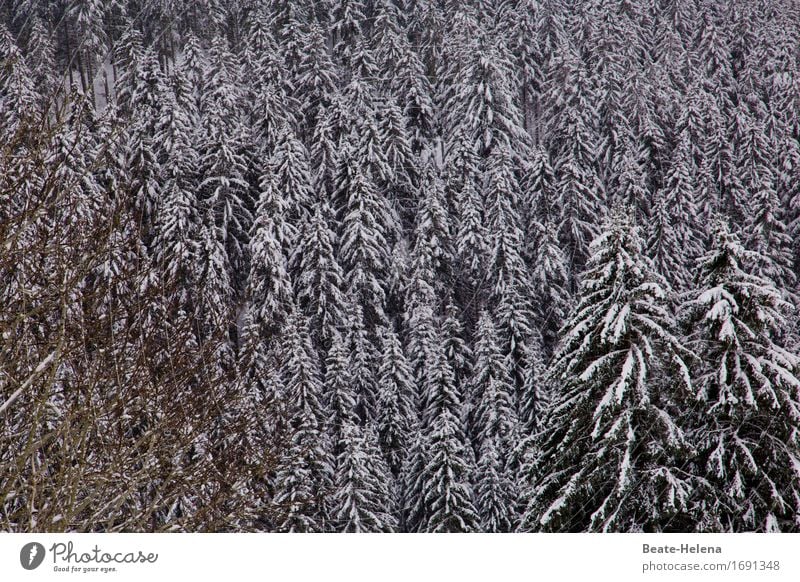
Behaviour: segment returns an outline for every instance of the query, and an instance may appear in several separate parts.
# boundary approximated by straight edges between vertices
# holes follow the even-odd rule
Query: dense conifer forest
[[[0,531],[272,531],[279,532],[800,531],[800,371],[798,314],[800,259],[800,2],[787,0],[3,0],[0,4]]]

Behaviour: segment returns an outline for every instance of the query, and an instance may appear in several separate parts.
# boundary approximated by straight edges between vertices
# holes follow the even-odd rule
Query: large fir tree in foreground
[[[642,253],[642,239],[627,210],[617,208],[601,235],[594,241],[588,267],[582,281],[578,305],[564,326],[564,336],[547,373],[556,385],[554,399],[538,443],[541,452],[527,468],[529,488],[522,530],[569,531],[659,531],[680,528],[692,489],[692,478],[681,465],[691,449],[676,419],[681,399],[690,386],[688,371],[682,359],[680,343],[673,333],[674,319],[669,306],[669,288]]]
[[[683,322],[689,334],[690,344],[699,357],[693,374],[701,412],[693,417],[692,435],[698,446],[697,469],[708,481],[697,507],[700,529],[727,531],[796,531],[800,526],[800,381],[797,376],[800,359],[782,346],[787,333],[786,312],[789,305],[769,280],[746,273],[746,267],[757,267],[761,262],[757,253],[745,250],[723,221],[714,224],[711,250],[699,260],[698,284],[691,297],[683,306]]]

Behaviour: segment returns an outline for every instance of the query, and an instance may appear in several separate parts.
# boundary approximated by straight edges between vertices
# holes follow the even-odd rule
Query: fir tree
[[[347,317],[344,290],[344,276],[335,254],[336,237],[329,224],[332,218],[330,207],[325,202],[314,205],[313,217],[305,222],[300,235],[300,244],[294,257],[296,265],[295,292],[300,305],[310,318],[310,325],[315,337],[323,346],[327,346],[337,330],[344,330]]]
[[[358,533],[381,532],[391,532],[397,530],[397,520],[394,514],[393,498],[391,490],[392,484],[388,467],[382,458],[375,434],[371,429],[362,429],[352,424],[344,427],[342,439],[344,446],[337,459],[335,475],[335,491],[331,500],[331,514],[332,524],[336,531]]]
[[[547,373],[557,388],[540,437],[541,454],[528,469],[530,491],[522,528],[555,531],[665,531],[687,511],[693,480],[681,465],[690,449],[676,417],[682,392],[691,386],[679,341],[671,332],[674,321],[667,302],[669,289],[642,253],[642,241],[626,210],[619,208],[593,245],[593,253],[581,287],[578,304],[565,326],[565,335]]]
[[[559,238],[565,246],[573,276],[582,269],[588,257],[588,246],[597,233],[600,214],[600,201],[605,197],[598,166],[599,148],[593,104],[594,95],[585,71],[572,47],[567,46],[560,49],[563,54],[554,66],[555,72],[550,101],[553,105],[563,103],[563,107],[557,107],[549,117],[550,125],[548,133],[555,177],[555,197],[560,208],[559,227]]]
[[[346,427],[358,423],[356,396],[354,388],[354,379],[351,373],[351,351],[345,341],[338,332],[334,332],[330,341],[330,345],[324,360],[325,365],[324,386],[327,402],[327,408],[330,413],[329,424],[334,442],[335,451],[340,452],[346,445],[346,440],[344,435]]]
[[[426,463],[419,478],[421,483],[418,490],[422,496],[423,515],[419,531],[448,533],[477,531],[480,527],[479,518],[475,509],[473,492],[469,480],[471,469],[467,462],[462,432],[459,428],[460,421],[450,409],[444,409],[436,418],[431,427],[431,433],[426,442],[427,454]]]
[[[374,423],[378,413],[377,408],[377,402],[379,389],[377,379],[378,354],[372,335],[367,328],[363,310],[359,304],[351,300],[346,340],[350,351],[350,358],[349,365],[352,381],[352,387],[356,400],[356,413],[360,421]]]
[[[389,249],[390,231],[393,221],[386,201],[376,189],[371,179],[362,173],[361,169],[356,169],[348,193],[347,205],[343,212],[342,229],[339,257],[344,268],[348,292],[352,294],[363,307],[369,325],[382,324],[385,320],[384,312],[386,299],[385,278],[389,268]]]
[[[32,81],[32,73],[13,36],[4,26],[0,23],[0,57],[3,63],[3,74],[0,80],[0,127],[3,144],[13,136],[21,123],[30,119],[37,109],[37,98]]]
[[[271,164],[271,168],[275,176],[276,184],[287,207],[287,214],[286,218],[294,223],[307,216],[315,198],[312,188],[312,182],[309,168],[308,153],[305,147],[296,137],[291,129],[286,124],[280,132],[275,148]]]
[[[338,81],[337,71],[329,55],[324,29],[318,24],[312,24],[304,37],[305,44],[298,67],[298,75],[295,85],[295,93],[299,102],[300,120],[304,135],[310,136],[317,126],[321,117],[320,113],[331,104],[332,97],[336,92]]]
[[[757,253],[745,250],[723,221],[714,224],[712,247],[700,260],[697,286],[683,308],[683,321],[699,361],[693,370],[694,385],[701,403],[701,413],[693,419],[692,436],[698,447],[698,468],[711,485],[698,500],[698,529],[723,531],[798,531],[797,519],[800,496],[800,474],[797,469],[800,406],[796,395],[800,385],[797,375],[799,358],[781,345],[786,332],[786,304],[770,281],[747,273],[744,265],[757,266],[760,262]]]
[[[475,363],[469,385],[470,400],[475,404],[472,416],[473,439],[479,452],[485,443],[492,441],[495,455],[510,449],[508,439],[516,436],[518,419],[515,398],[515,389],[506,358],[502,353],[497,329],[489,313],[484,311],[479,318],[475,334]]]
[[[423,171],[421,190],[419,196],[419,206],[417,211],[412,264],[412,269],[433,284],[439,283],[434,287],[437,294],[442,295],[445,289],[449,288],[452,275],[453,253],[449,215],[444,197],[444,185],[430,164]]]
[[[260,197],[250,242],[250,270],[247,282],[248,295],[254,307],[257,320],[267,333],[276,333],[284,323],[291,309],[293,300],[292,284],[288,271],[285,241],[294,237],[286,234],[285,222],[286,218],[279,209],[275,187],[273,180],[267,180],[268,186]]]
[[[324,504],[331,488],[333,476],[333,463],[331,445],[327,432],[328,414],[323,402],[322,385],[303,316],[295,311],[289,320],[284,333],[286,344],[286,360],[282,366],[288,420],[289,444],[280,462],[276,477],[274,503],[281,516],[278,521],[278,529],[282,531],[321,531],[326,529]]]
[[[476,501],[476,507],[480,516],[480,531],[490,533],[501,533],[513,531],[516,526],[517,519],[516,510],[516,490],[514,482],[510,477],[500,454],[506,448],[498,436],[486,440],[482,446],[474,478]]]
[[[792,266],[791,240],[782,216],[782,211],[772,173],[764,169],[760,172],[759,181],[751,199],[750,212],[746,225],[749,242],[758,253],[758,274],[772,282],[782,289],[787,289],[789,294],[794,294],[797,278]]]
[[[411,430],[416,424],[417,415],[415,397],[416,390],[408,363],[398,337],[393,330],[385,328],[381,330],[381,361],[379,371],[378,415],[377,422],[379,441],[392,473],[398,477],[405,464],[412,438]]]
[[[535,298],[534,305],[535,321],[541,333],[545,350],[549,354],[555,347],[561,327],[567,316],[573,300],[568,290],[570,283],[568,271],[568,260],[558,242],[556,229],[551,223],[537,224],[536,250],[531,271],[531,282]]]
[[[524,129],[522,117],[514,97],[516,93],[516,81],[513,67],[506,47],[486,35],[468,41],[469,45],[463,49],[467,56],[456,81],[457,85],[451,100],[444,104],[447,112],[447,130],[452,136],[462,124],[470,137],[479,156],[487,156],[498,147],[513,147],[514,156],[524,157],[530,140]]]
[[[673,234],[662,235],[668,240],[674,238],[674,246],[665,251],[673,262],[674,269],[660,271],[670,278],[676,288],[684,289],[688,283],[689,277],[688,269],[683,266],[698,256],[701,244],[698,225],[699,213],[695,196],[695,164],[691,157],[689,134],[685,131],[680,134],[678,143],[673,154],[670,168],[667,174],[665,186],[662,194],[664,207],[668,209],[669,215],[668,223],[662,226],[676,230]],[[658,265],[662,268],[666,265]]]
[[[466,180],[458,196],[454,239],[455,269],[454,277],[457,281],[456,294],[462,305],[469,306],[470,320],[474,320],[481,305],[481,299],[484,295],[487,278],[489,243],[483,201],[478,190],[472,180]]]

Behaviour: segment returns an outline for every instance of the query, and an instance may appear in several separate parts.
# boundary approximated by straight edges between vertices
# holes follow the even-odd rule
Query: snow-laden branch
[[[11,394],[11,395],[0,407],[0,414],[4,413],[19,396],[23,393],[54,359],[57,352],[53,352],[40,362],[33,372],[17,390]]]

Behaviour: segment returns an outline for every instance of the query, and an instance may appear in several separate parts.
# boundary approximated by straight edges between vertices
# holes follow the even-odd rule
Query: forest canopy
[[[7,0],[0,5],[0,531],[276,531],[281,532],[800,531],[800,367],[797,312],[800,259],[800,4],[789,0]]]

